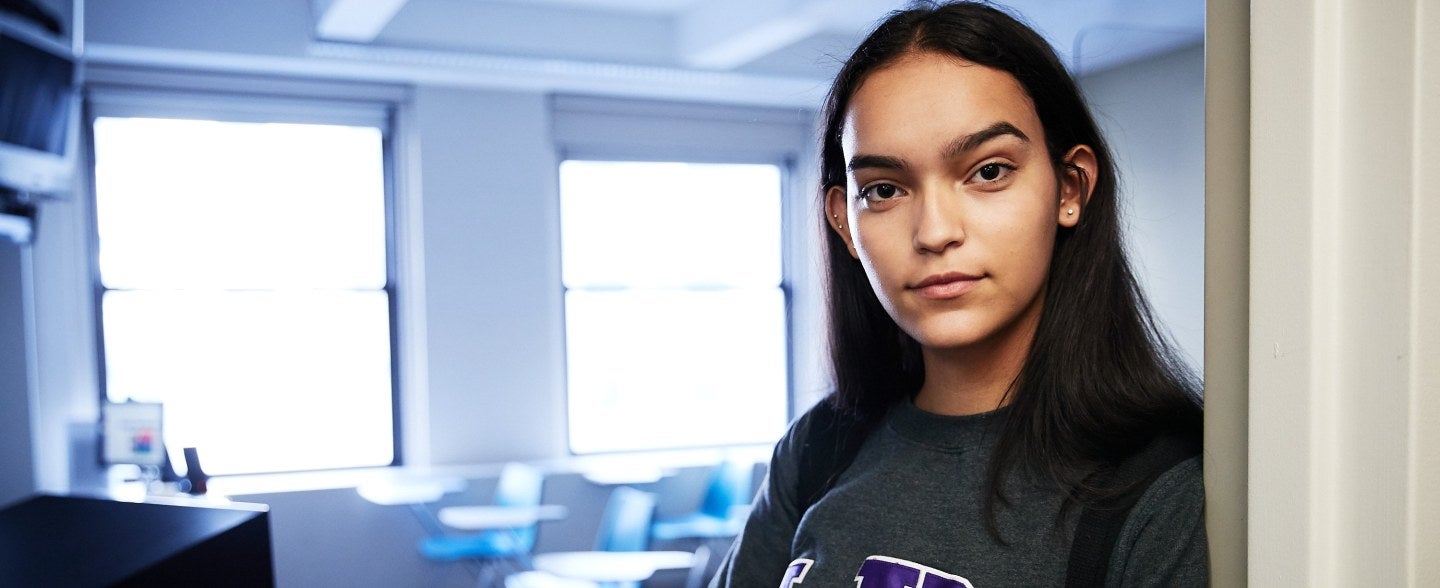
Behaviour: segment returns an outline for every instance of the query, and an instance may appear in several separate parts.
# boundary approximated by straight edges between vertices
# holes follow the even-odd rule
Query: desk
[[[582,470],[582,476],[592,483],[603,486],[634,485],[642,485],[656,482],[673,474],[673,472],[656,466],[607,464],[599,466],[589,466]]]
[[[687,551],[643,551],[631,552],[583,551],[579,552],[561,552],[537,554],[532,559],[534,569],[562,577],[600,582],[639,582],[648,579],[658,571],[662,570],[691,568],[695,561],[695,554]]]
[[[231,504],[224,508],[172,503],[139,503],[80,497],[40,495],[0,510],[0,586],[150,586],[227,584],[250,586],[274,586],[268,510],[264,505]]]
[[[438,500],[445,494],[464,490],[467,484],[464,480],[456,478],[437,478],[435,479],[389,479],[361,484],[356,489],[358,494],[367,501],[379,505],[410,505],[431,503]]]
[[[459,530],[476,531],[527,527],[542,521],[564,519],[568,513],[566,507],[558,505],[517,506],[478,505],[476,506],[453,506],[441,508],[438,513],[438,519],[445,525]]]

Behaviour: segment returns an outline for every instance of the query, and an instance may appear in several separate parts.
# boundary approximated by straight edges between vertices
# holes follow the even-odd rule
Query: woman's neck
[[[960,348],[922,348],[926,379],[915,399],[916,406],[930,413],[959,416],[983,413],[1000,408],[1010,401],[1011,388],[1015,384],[1029,352],[1038,324],[1038,316],[1023,318],[1015,324],[986,340]]]

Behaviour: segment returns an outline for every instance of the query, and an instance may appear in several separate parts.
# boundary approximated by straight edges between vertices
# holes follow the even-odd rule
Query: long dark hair
[[[1032,347],[1010,391],[989,473],[987,508],[992,524],[996,505],[1005,503],[1002,485],[1013,466],[1047,477],[1082,501],[1120,491],[1084,483],[1090,474],[1132,453],[1162,431],[1198,441],[1201,429],[1199,386],[1155,322],[1124,253],[1117,207],[1117,180],[1112,157],[1076,85],[1046,41],[1018,20],[989,5],[961,2],[918,6],[892,14],[854,50],[835,80],[825,105],[821,157],[821,198],[830,187],[846,187],[846,170],[841,143],[842,125],[851,97],[869,74],[912,52],[935,52],[1007,72],[1017,80],[1034,103],[1056,175],[1084,172],[1062,160],[1074,145],[1089,145],[1097,159],[1097,176],[1081,178],[1094,186],[1076,227],[1058,227],[1041,314]],[[836,390],[824,401],[870,427],[894,404],[916,395],[925,379],[919,344],[898,327],[879,302],[861,266],[837,234],[822,222],[827,250],[831,352]]]

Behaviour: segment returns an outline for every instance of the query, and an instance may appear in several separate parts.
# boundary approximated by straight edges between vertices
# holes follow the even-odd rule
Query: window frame
[[[400,113],[408,96],[397,88],[223,75],[168,72],[137,72],[101,67],[87,72],[87,86],[83,95],[81,133],[88,148],[85,170],[87,177],[87,278],[89,282],[96,368],[97,410],[109,402],[103,310],[103,299],[108,289],[101,279],[99,260],[100,239],[95,176],[94,123],[99,117],[133,117],[213,120],[231,122],[320,124],[368,126],[381,130],[385,263],[384,285],[375,291],[385,293],[388,330],[392,460],[383,467],[406,464],[405,356],[410,355],[402,345],[405,339],[401,284],[401,259],[404,255],[401,240],[402,205],[399,192],[402,181],[397,160],[402,154]],[[322,470],[311,469],[258,472],[263,475]],[[97,451],[99,466],[106,465]],[[102,442],[98,429],[95,440]]]
[[[795,384],[794,353],[794,296],[789,260],[793,247],[787,237],[790,215],[790,182],[794,174],[792,162],[745,160],[731,158],[708,160],[670,158],[664,159],[639,158],[634,156],[621,159],[614,158],[602,159],[565,157],[556,162],[557,175],[560,165],[568,161],[709,164],[751,164],[775,166],[779,172],[779,197],[780,251],[776,252],[780,262],[779,280],[773,287],[780,292],[784,312],[783,339],[786,396],[784,400],[786,408],[783,418],[788,422],[794,416],[790,408]],[[676,289],[690,292],[705,291],[710,289],[682,288],[629,287],[617,288],[571,288],[566,283],[562,271],[559,281],[561,300],[562,347],[565,370],[563,377],[565,397],[566,446],[571,455],[599,455],[629,451],[663,451],[705,448],[711,445],[672,445],[636,450],[616,449],[580,452],[575,449],[570,406],[572,392],[569,383],[570,328],[569,323],[569,294],[572,290],[593,292],[634,290],[645,291]],[[723,446],[748,445],[743,443],[732,443]],[[728,287],[721,290],[732,290]]]
[[[809,277],[814,261],[800,259],[810,248],[802,244],[813,228],[799,203],[813,178],[798,167],[797,162],[813,160],[814,113],[803,109],[681,103],[649,100],[560,95],[552,98],[552,130],[556,152],[555,167],[556,251],[561,251],[559,171],[563,161],[672,162],[707,164],[772,164],[780,170],[781,277],[778,285],[785,309],[784,340],[786,375],[785,421],[790,422],[817,397],[818,377],[799,365],[801,340],[818,328],[813,314],[822,303],[804,301],[817,286]],[[561,308],[564,397],[565,444],[571,455],[606,455],[619,451],[576,453],[572,440],[570,414],[568,319],[563,302]],[[565,300],[568,290],[561,274],[556,281],[560,299]],[[645,451],[698,449],[692,446],[669,446]]]

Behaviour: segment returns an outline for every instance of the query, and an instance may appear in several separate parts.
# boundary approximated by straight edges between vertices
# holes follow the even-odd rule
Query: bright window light
[[[578,453],[588,453],[774,442],[783,431],[787,417],[787,326],[781,258],[781,169],[775,165],[581,161],[564,161],[560,167],[563,273],[565,288],[570,449]]]
[[[163,402],[166,446],[178,466],[182,448],[196,447],[206,473],[225,474],[389,465],[395,456],[383,140],[380,129],[371,127],[98,117],[94,122],[96,217],[107,400]]]

